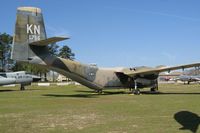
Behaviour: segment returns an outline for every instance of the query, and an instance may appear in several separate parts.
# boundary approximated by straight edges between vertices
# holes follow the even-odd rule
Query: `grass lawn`
[[[94,133],[98,132],[103,133],[166,133],[184,132],[187,133],[196,132],[200,132],[198,128],[200,121],[199,114],[200,116],[200,85],[198,84],[189,85],[177,84],[161,84],[159,89],[160,93],[156,94],[151,94],[146,91],[150,90],[142,90],[144,93],[138,96],[128,94],[128,90],[108,90],[102,95],[95,94],[88,88],[81,86],[55,86],[45,87],[31,86],[27,87],[26,91],[19,91],[19,86],[15,87],[0,87],[0,133],[44,133],[49,132],[56,133],[61,132],[66,133]]]

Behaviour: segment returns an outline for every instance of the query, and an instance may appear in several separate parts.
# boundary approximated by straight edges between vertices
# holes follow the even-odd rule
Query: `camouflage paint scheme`
[[[41,9],[33,7],[19,7],[17,10],[17,17],[15,29],[15,33],[13,42],[12,55],[12,59],[19,61],[32,63],[33,64],[41,65],[47,67],[52,70],[56,71],[92,89],[99,90],[106,88],[142,88],[144,87],[157,88],[157,79],[160,72],[174,70],[184,68],[192,67],[196,66],[196,67],[200,66],[200,63],[196,63],[187,65],[182,65],[174,67],[164,67],[154,68],[146,67],[124,68],[99,68],[93,65],[88,65],[67,59],[60,58],[49,54],[48,50],[47,45],[53,43],[63,40],[68,39],[67,37],[53,37],[47,39],[45,29],[43,18],[42,14]]]

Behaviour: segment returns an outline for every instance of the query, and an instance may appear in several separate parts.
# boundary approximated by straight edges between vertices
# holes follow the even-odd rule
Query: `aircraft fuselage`
[[[74,61],[53,56],[49,54],[46,54],[46,55],[30,58],[33,59],[29,61],[29,63],[38,64],[46,66],[53,70],[54,70],[72,79],[73,80],[78,82],[90,88],[98,90],[98,89],[119,88],[134,88],[135,86],[135,82],[137,82],[137,86],[138,88],[149,87],[153,87],[157,82],[158,75],[146,75],[142,77],[130,78],[129,76],[117,73],[115,72],[117,71],[119,72],[130,68],[100,68],[94,65],[88,65],[84,64]]]

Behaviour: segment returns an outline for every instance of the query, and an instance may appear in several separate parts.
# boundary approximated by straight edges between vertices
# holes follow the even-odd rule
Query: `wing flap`
[[[68,39],[70,38],[67,37],[53,37],[43,40],[33,42],[28,45],[41,46],[46,46],[53,43],[61,41]]]

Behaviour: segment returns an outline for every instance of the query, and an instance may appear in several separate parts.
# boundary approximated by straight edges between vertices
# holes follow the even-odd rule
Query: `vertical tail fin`
[[[42,14],[41,9],[34,7],[19,7],[17,10],[17,16],[15,28],[15,33],[13,39],[13,46],[12,51],[11,58],[15,60],[26,61],[27,61],[29,57],[31,57],[35,56],[35,54],[31,49],[29,45],[30,43],[46,39],[46,33]]]

